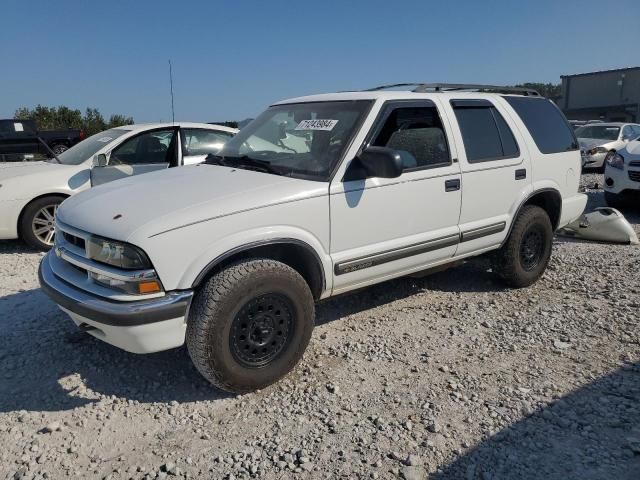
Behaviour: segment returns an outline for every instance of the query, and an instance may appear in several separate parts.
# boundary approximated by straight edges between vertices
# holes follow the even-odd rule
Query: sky
[[[18,107],[66,105],[73,108],[97,107],[107,118],[113,112],[135,117],[136,122],[171,121],[168,62],[172,62],[176,121],[227,121],[254,117],[276,100],[316,93],[369,88],[381,84],[405,82],[433,82],[511,84],[526,82],[560,83],[560,75],[635,66],[640,66],[640,0],[528,1],[524,0],[438,1],[347,1],[188,1],[148,0],[99,2],[61,0],[3,0],[0,16],[0,118],[12,117]]]

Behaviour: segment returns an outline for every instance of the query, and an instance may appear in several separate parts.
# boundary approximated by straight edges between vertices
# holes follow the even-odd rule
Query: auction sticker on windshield
[[[331,131],[335,126],[338,122],[338,120],[324,119],[313,119],[311,120],[304,120],[299,123],[295,129],[296,130],[318,130]]]

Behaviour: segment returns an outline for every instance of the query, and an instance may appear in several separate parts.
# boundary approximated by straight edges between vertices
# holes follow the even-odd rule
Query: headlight
[[[621,170],[624,169],[624,158],[620,155],[618,153],[612,152],[607,155],[607,156],[605,160],[608,166]]]
[[[590,149],[588,152],[591,155],[593,155],[601,153],[606,153],[607,151],[607,149],[601,146]]]
[[[126,270],[139,270],[151,268],[151,262],[143,251],[133,245],[106,239],[96,236],[91,236],[88,241],[87,248],[88,257],[98,262]]]

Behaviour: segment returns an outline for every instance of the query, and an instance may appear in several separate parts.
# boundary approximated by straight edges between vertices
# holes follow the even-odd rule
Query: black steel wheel
[[[294,333],[295,335],[293,317],[295,315],[293,305],[284,295],[266,294],[255,298],[246,303],[240,310],[233,321],[229,338],[231,351],[235,359],[241,364],[250,368],[259,368],[271,362],[285,349]]]
[[[525,232],[520,245],[520,260],[522,267],[525,271],[532,271],[537,267],[545,252],[544,231],[540,225],[534,224]]]

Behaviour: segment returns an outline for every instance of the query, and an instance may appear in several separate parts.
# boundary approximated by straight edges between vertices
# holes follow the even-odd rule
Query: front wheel
[[[301,358],[309,342],[314,325],[314,300],[308,285],[299,273],[283,263],[268,259],[249,259],[233,264],[211,277],[195,295],[188,320],[186,336],[187,347],[191,358],[198,371],[209,381],[217,387],[230,392],[240,393],[263,388],[277,381],[291,371]]]
[[[53,246],[55,230],[55,217],[58,207],[64,199],[64,197],[58,196],[48,196],[35,200],[26,206],[20,220],[19,229],[21,238],[31,247],[38,250],[48,250]]]
[[[551,255],[553,231],[549,216],[542,208],[532,205],[526,205],[515,220],[511,233],[503,247],[497,251],[494,257],[494,271],[510,286],[518,288],[529,286],[539,279],[545,271]]]

